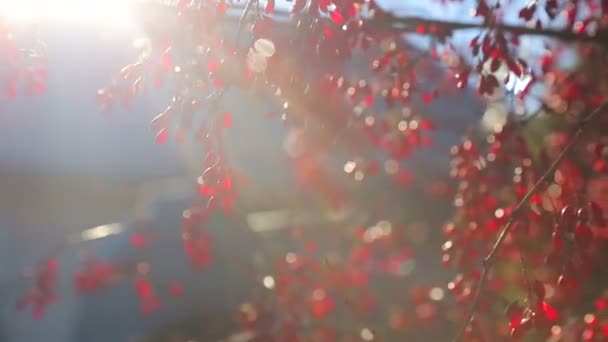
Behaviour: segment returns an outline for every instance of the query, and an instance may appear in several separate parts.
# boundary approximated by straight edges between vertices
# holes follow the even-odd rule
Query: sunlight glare
[[[89,0],[85,1],[81,0],[2,0],[0,3],[0,18],[5,20],[23,23],[36,22],[42,19],[47,20],[53,23],[103,26],[118,27],[130,26],[132,22],[130,14],[130,10],[131,0]]]

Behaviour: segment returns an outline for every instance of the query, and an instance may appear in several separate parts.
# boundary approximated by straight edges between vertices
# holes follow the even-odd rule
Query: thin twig
[[[567,42],[582,42],[593,43],[608,47],[608,32],[605,30],[599,31],[592,35],[584,33],[576,33],[572,31],[564,29],[560,30],[544,28],[529,27],[525,26],[500,23],[492,23],[490,24],[482,22],[476,23],[470,22],[468,23],[433,19],[414,16],[399,16],[386,12],[381,12],[381,15],[377,15],[372,19],[368,20],[367,22],[377,26],[384,26],[402,32],[416,32],[419,26],[439,28],[438,34],[463,30],[482,29],[493,29],[497,31],[506,32],[517,35],[538,36],[548,37]]]
[[[247,15],[254,1],[255,0],[248,0],[244,9],[243,10],[241,15],[239,19],[237,30],[235,37],[236,43],[238,44],[242,30],[243,30]]]
[[[461,340],[467,327],[473,318],[477,310],[480,303],[480,299],[490,272],[494,264],[496,256],[513,225],[523,210],[529,200],[546,181],[550,178],[573,147],[584,131],[587,124],[597,117],[603,112],[608,109],[608,101],[606,101],[590,113],[580,119],[572,137],[568,143],[545,172],[525,195],[516,206],[503,229],[499,235],[488,255],[483,259],[483,267],[480,279],[477,285],[473,301],[463,324],[453,341],[457,342]]]

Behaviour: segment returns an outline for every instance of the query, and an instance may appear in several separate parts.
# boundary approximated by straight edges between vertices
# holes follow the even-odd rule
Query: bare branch
[[[564,159],[579,139],[588,123],[601,115],[604,111],[608,110],[608,102],[607,100],[589,114],[582,117],[579,122],[570,140],[546,171],[529,190],[516,206],[500,234],[489,253],[483,260],[483,267],[480,279],[477,285],[473,301],[463,324],[453,341],[457,342],[461,340],[467,327],[472,320],[479,306],[481,295],[484,290],[489,273],[494,265],[496,256],[514,223],[522,213],[525,206],[529,200],[538,190],[554,173]]]

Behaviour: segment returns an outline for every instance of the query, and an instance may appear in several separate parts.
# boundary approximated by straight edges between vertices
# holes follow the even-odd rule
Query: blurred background
[[[165,89],[151,89],[133,101],[129,108],[118,108],[109,113],[98,112],[95,94],[120,68],[134,59],[133,41],[145,33],[141,23],[120,11],[119,1],[99,2],[100,6],[67,1],[65,7],[54,7],[61,15],[55,16],[40,2],[16,2],[9,15],[23,15],[15,9],[25,3],[45,13],[44,20],[16,21],[18,43],[26,47],[36,39],[46,42],[49,75],[45,94],[34,97],[20,96],[14,101],[0,100],[0,229],[0,340],[13,342],[38,341],[135,341],[144,337],[168,336],[173,332],[193,333],[202,341],[216,341],[239,329],[234,322],[234,310],[260,288],[260,270],[270,256],[293,248],[294,227],[324,242],[327,232],[345,227],[369,226],[386,217],[412,224],[405,239],[413,257],[399,284],[405,287],[432,282],[443,284],[450,275],[440,266],[440,227],[449,213],[449,203],[436,200],[422,184],[448,180],[449,146],[458,142],[468,125],[479,118],[484,110],[474,96],[457,94],[452,98],[426,105],[414,103],[412,108],[435,120],[441,129],[433,132],[434,146],[417,153],[408,163],[415,180],[406,192],[388,177],[378,177],[364,184],[347,177],[345,186],[355,192],[348,206],[336,209],[317,196],[298,187],[290,154],[291,142],[298,132],[284,127],[278,116],[269,119],[267,113],[280,110],[274,102],[237,90],[229,91],[220,106],[234,115],[234,125],[226,134],[226,148],[232,167],[248,178],[248,185],[243,187],[233,216],[218,215],[208,227],[214,242],[214,259],[210,267],[201,272],[192,272],[182,249],[179,228],[182,212],[194,199],[200,160],[194,141],[156,145],[148,122],[165,108],[172,95]],[[143,317],[129,280],[90,296],[75,296],[71,280],[84,252],[106,261],[124,258],[151,263],[150,274],[160,292],[169,297],[167,288],[175,280],[184,285],[184,296],[165,299],[159,312]],[[60,245],[90,229],[112,232],[91,241],[75,244],[58,252],[60,266],[59,304],[50,306],[43,319],[34,322],[28,313],[15,312],[14,303],[28,285],[26,275],[38,261]],[[151,249],[144,252],[134,250],[129,243],[133,231],[162,235]],[[328,162],[327,171],[343,179],[347,158],[336,157]],[[349,65],[353,73],[367,67],[365,54]],[[386,156],[378,156],[383,168]],[[328,238],[328,248],[336,248]]]

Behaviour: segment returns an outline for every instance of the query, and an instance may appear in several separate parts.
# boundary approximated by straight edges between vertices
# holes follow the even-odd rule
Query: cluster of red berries
[[[602,209],[594,202],[588,202],[586,205],[576,208],[567,204],[562,208],[557,222],[554,226],[552,237],[552,250],[546,259],[546,263],[555,269],[561,269],[558,281],[558,285],[568,288],[570,290],[576,290],[579,280],[583,277],[588,277],[591,272],[594,260],[589,253],[589,249],[594,239],[594,234],[592,230],[591,225],[598,227],[605,227],[606,223],[604,219]],[[574,261],[579,261],[579,264],[575,266]]]
[[[21,88],[26,95],[34,95],[43,93],[45,90],[47,77],[46,58],[41,46],[37,50],[31,49],[19,49],[15,44],[13,36],[4,25],[0,21],[0,62],[4,67],[2,80],[6,99],[11,100],[15,100]]]
[[[146,276],[142,274],[136,277],[133,284],[141,304],[140,310],[142,314],[147,315],[152,313],[157,310],[160,305],[160,299],[156,293],[152,284]]]
[[[113,263],[100,261],[90,257],[84,264],[82,269],[76,272],[74,276],[74,285],[78,294],[89,294],[108,286],[115,278],[117,274],[117,267]]]
[[[533,298],[529,298],[528,307],[523,307],[516,301],[511,303],[506,310],[506,314],[509,319],[509,324],[511,337],[518,339],[524,336],[530,329],[535,328],[540,331],[544,331],[545,334],[550,334],[550,327],[558,320],[559,316],[558,311],[551,305],[545,301],[545,293],[546,295],[545,285],[536,279],[531,285],[533,294]]]
[[[55,258],[52,257],[45,260],[36,271],[34,278],[35,283],[33,288],[25,294],[22,298],[17,301],[17,307],[20,311],[28,307],[32,306],[32,315],[34,319],[41,319],[46,308],[57,301],[56,293],[58,264]]]
[[[203,212],[194,209],[184,211],[182,218],[182,231],[183,247],[192,267],[197,270],[201,270],[207,267],[212,262],[212,243],[211,238],[201,225],[202,223],[207,222],[209,215],[208,211]]]

